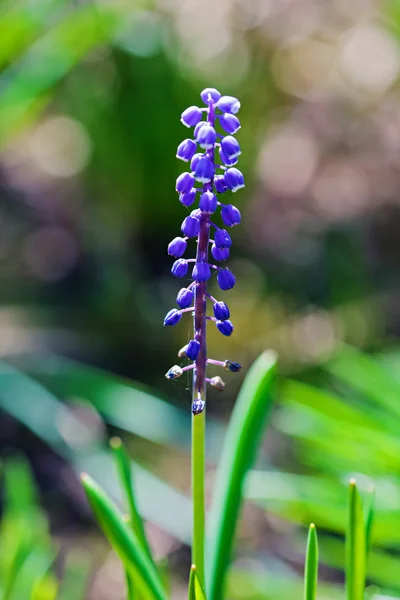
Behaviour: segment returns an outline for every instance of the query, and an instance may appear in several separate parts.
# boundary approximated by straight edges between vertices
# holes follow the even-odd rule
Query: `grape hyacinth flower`
[[[204,411],[207,383],[221,392],[226,385],[219,376],[207,377],[207,365],[221,366],[227,372],[238,372],[241,364],[228,360],[221,361],[207,358],[206,325],[211,320],[224,336],[230,336],[234,329],[227,304],[212,297],[207,290],[207,283],[215,272],[219,288],[224,291],[235,287],[235,277],[229,269],[209,262],[210,248],[212,259],[218,263],[229,258],[232,241],[226,228],[240,224],[241,218],[239,210],[230,203],[221,202],[222,194],[234,192],[245,186],[243,175],[235,166],[241,153],[240,145],[234,136],[240,128],[240,122],[236,115],[240,108],[240,101],[230,96],[223,96],[214,88],[206,88],[200,95],[206,107],[191,106],[182,113],[181,122],[188,128],[194,127],[193,138],[184,139],[178,147],[176,157],[190,165],[190,170],[181,174],[176,180],[176,188],[182,206],[191,207],[198,200],[198,207],[182,220],[181,231],[183,235],[173,239],[168,246],[168,253],[176,259],[171,268],[172,275],[181,278],[189,276],[189,263],[194,263],[191,273],[192,282],[178,292],[176,303],[179,308],[170,310],[164,319],[164,325],[172,326],[178,323],[185,312],[193,313],[194,337],[179,351],[178,356],[192,361],[185,366],[174,365],[166,374],[167,379],[177,379],[186,371],[192,370],[193,380],[192,414],[197,416]],[[191,239],[196,239],[196,258],[183,258]],[[207,303],[212,302],[213,316],[207,315]],[[214,222],[219,208],[220,212],[221,228]]]

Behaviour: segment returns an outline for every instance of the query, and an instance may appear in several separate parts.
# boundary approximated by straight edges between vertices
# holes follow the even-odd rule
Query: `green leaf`
[[[316,596],[318,573],[318,544],[316,528],[314,524],[311,524],[309,528],[304,575],[304,600],[315,600]]]
[[[230,562],[235,531],[242,501],[242,491],[244,479],[255,458],[259,443],[272,402],[272,389],[276,373],[276,355],[271,352],[265,352],[255,362],[250,369],[244,381],[234,408],[225,438],[222,454],[216,477],[217,486],[214,495],[210,518],[208,555],[209,559],[209,578],[207,587],[209,600],[222,600],[226,573]]]
[[[82,477],[82,483],[88,499],[94,513],[103,531],[111,545],[117,553],[124,564],[125,568],[129,570],[134,578],[137,574],[151,593],[154,600],[166,600],[166,596],[158,574],[153,564],[142,549],[138,540],[131,530],[123,521],[122,516],[114,504],[97,484],[92,479],[89,475],[85,474]]]
[[[348,526],[346,538],[346,591],[348,600],[363,600],[365,589],[366,567],[366,544],[362,502],[354,480],[351,480],[349,486],[349,509]]]
[[[201,586],[200,581],[198,577],[196,569],[196,564],[191,566],[190,574],[188,592],[188,600],[206,600],[206,597],[204,591]]]
[[[371,545],[372,530],[374,517],[375,492],[375,487],[371,486],[368,491],[368,495],[366,511],[365,526],[366,553],[368,555]]]

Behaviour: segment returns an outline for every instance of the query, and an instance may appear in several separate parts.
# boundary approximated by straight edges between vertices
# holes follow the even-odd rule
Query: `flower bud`
[[[223,221],[225,225],[232,227],[239,224],[241,220],[241,215],[239,210],[234,206],[229,204],[222,207],[221,216]]]
[[[215,245],[219,248],[230,248],[232,245],[232,241],[230,236],[228,232],[224,229],[217,229],[214,235],[214,239]]]
[[[182,314],[179,310],[175,309],[171,309],[167,314],[165,317],[164,322],[164,326],[172,326],[178,323],[182,318]]]
[[[197,161],[196,166],[194,170],[194,176],[197,181],[203,183],[207,183],[211,181],[214,175],[214,166],[211,160],[204,156]]]
[[[171,268],[171,272],[175,277],[179,277],[180,278],[185,277],[188,271],[188,263],[186,260],[182,259],[177,259],[173,264]]]
[[[220,99],[221,95],[215,88],[206,88],[201,92],[200,96],[204,103],[208,105],[216,102]]]
[[[208,263],[204,262],[197,262],[194,266],[192,274],[192,279],[198,282],[203,282],[208,280],[211,276],[211,271]]]
[[[197,400],[193,401],[192,406],[192,414],[195,415],[201,414],[204,410],[205,406],[205,402],[201,399],[199,397]]]
[[[192,188],[195,181],[193,176],[191,173],[185,172],[184,172],[177,178],[176,183],[176,191],[180,192],[181,193],[189,193]]]
[[[178,293],[176,300],[177,305],[182,309],[188,308],[193,305],[194,295],[192,290],[187,288],[181,288],[181,289]]]
[[[230,361],[231,360],[226,360],[224,361],[224,365],[223,367],[225,371],[231,372],[235,373],[240,371],[242,367],[242,365],[236,362]]]
[[[200,227],[200,223],[198,219],[192,216],[187,216],[182,223],[181,230],[184,234],[186,236],[190,238],[195,237],[199,234]]]
[[[236,282],[236,279],[232,272],[228,269],[227,268],[223,269],[219,269],[217,277],[218,284],[221,289],[225,291],[233,288]]]
[[[223,321],[218,321],[217,320],[216,325],[219,331],[224,335],[228,337],[231,335],[234,329],[233,325],[230,320],[225,320]]]
[[[218,175],[214,177],[214,186],[216,190],[219,194],[226,192],[228,188],[225,182],[225,179],[223,175]]]
[[[168,246],[168,253],[169,255],[174,257],[179,258],[185,253],[187,245],[187,242],[181,237],[175,237],[170,243]]]
[[[195,139],[197,139],[197,135],[201,127],[204,127],[202,126],[207,125],[207,121],[200,121],[196,126],[193,133]]]
[[[196,340],[190,340],[186,348],[186,356],[191,360],[196,360],[200,350],[200,344],[201,343]]]
[[[219,153],[220,159],[222,163],[223,164],[229,167],[236,165],[238,163],[238,159],[237,157],[231,158],[224,154],[224,153],[221,147],[219,149]]]
[[[199,107],[195,106],[191,106],[184,111],[181,116],[181,121],[185,126],[190,127],[194,126],[198,124],[202,117],[202,112]],[[231,112],[230,110],[226,112]]]
[[[196,152],[197,146],[194,141],[190,139],[186,139],[179,145],[177,150],[176,157],[186,162],[190,161]]]
[[[231,96],[222,96],[218,101],[216,106],[220,110],[225,113],[236,114],[240,108],[240,104],[239,100]]]
[[[224,391],[225,387],[225,383],[224,382],[220,376],[216,376],[212,378],[211,378],[210,382],[209,382],[211,386],[215,388],[219,391]]]
[[[213,257],[216,261],[223,261],[228,259],[230,254],[230,252],[228,248],[218,248],[214,243],[211,248],[211,252]]]
[[[224,137],[221,141],[221,148],[224,155],[229,159],[234,159],[238,157],[241,153],[240,146],[236,139],[232,136],[229,135]]]
[[[165,375],[166,378],[170,380],[173,380],[179,378],[183,373],[183,372],[182,368],[177,365],[172,366],[169,370]]]
[[[211,192],[207,191],[202,194],[200,198],[199,207],[203,212],[212,214],[217,208],[217,199],[215,195]]]
[[[196,196],[197,190],[193,188],[192,190],[179,196],[179,200],[184,206],[189,207],[193,204],[196,198]]]
[[[190,167],[191,171],[194,171],[198,162],[204,155],[205,154],[199,153],[195,153],[191,160]]]
[[[225,173],[225,181],[228,188],[235,192],[239,189],[244,187],[244,178],[242,172],[235,168],[228,168]]]
[[[236,133],[241,127],[239,119],[235,116],[229,113],[224,113],[226,114],[221,115],[219,121],[222,128],[228,133],[232,135]]]
[[[221,321],[229,319],[230,315],[230,311],[228,307],[224,302],[220,301],[215,303],[214,302],[213,308],[214,314],[216,319]]]
[[[186,356],[186,350],[188,346],[187,344],[179,350],[177,356],[180,358],[185,358]]]
[[[215,130],[211,125],[205,124],[198,131],[196,136],[196,140],[202,148],[206,149],[210,149],[214,146],[216,139],[216,134]]]

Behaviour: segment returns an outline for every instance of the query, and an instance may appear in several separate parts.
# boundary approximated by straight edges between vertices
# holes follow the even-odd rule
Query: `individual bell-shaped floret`
[[[211,192],[207,191],[202,194],[200,198],[199,207],[203,212],[212,214],[217,208],[217,199],[215,195]]]
[[[220,194],[225,192],[229,189],[228,188],[226,184],[225,179],[223,175],[218,175],[214,177],[214,186],[216,191]]]
[[[181,230],[184,234],[186,236],[190,238],[197,236],[199,233],[200,228],[200,224],[199,220],[195,217],[191,216],[187,216],[182,223]]]
[[[192,174],[187,172],[184,172],[177,178],[176,183],[176,191],[180,192],[181,193],[186,193],[190,192],[194,184],[195,180]]]
[[[236,282],[236,279],[232,272],[227,268],[223,269],[219,269],[217,277],[218,284],[221,289],[221,290],[225,291],[233,288]]]
[[[196,136],[196,140],[203,149],[209,149],[213,148],[216,140],[216,132],[214,128],[208,124],[204,124],[198,131]]]
[[[213,308],[214,314],[216,319],[221,321],[229,319],[230,315],[230,311],[227,305],[223,301],[219,301],[219,302],[214,303]]]
[[[211,160],[203,155],[197,162],[194,171],[194,176],[197,181],[201,183],[207,183],[211,181],[214,175],[215,169],[214,171],[214,166]]]
[[[164,319],[164,326],[172,326],[178,323],[182,318],[182,314],[179,310],[175,309],[171,309],[167,314]]]
[[[186,356],[186,350],[188,345],[187,344],[181,348],[178,352],[177,356],[180,358],[185,358]]]
[[[232,136],[229,135],[224,137],[221,141],[221,148],[224,155],[230,160],[235,159],[240,156],[241,152],[240,146],[236,139]]]
[[[224,113],[226,114],[221,115],[219,119],[220,124],[223,130],[232,135],[236,133],[241,127],[239,119],[235,115],[228,113]]]
[[[206,88],[201,92],[200,96],[204,103],[208,105],[216,102],[220,99],[221,95],[215,88]]]
[[[209,264],[204,262],[197,262],[194,266],[192,274],[192,279],[198,282],[203,282],[208,280],[211,276],[211,270]]]
[[[231,335],[234,329],[232,322],[228,320],[220,321],[219,319],[217,322],[216,320],[216,325],[219,331],[224,335],[228,337]]]
[[[194,187],[193,189],[186,193],[180,194],[179,199],[179,200],[183,206],[189,207],[195,202],[197,190]]]
[[[224,363],[224,367],[223,365],[224,370],[230,372],[234,372],[232,373],[239,372],[243,366],[239,363],[228,360],[225,360]]]
[[[191,211],[190,216],[195,218],[200,219],[202,214],[202,212],[199,208]]]
[[[195,416],[200,414],[204,411],[205,407],[205,403],[201,398],[197,398],[199,399],[194,400],[192,404],[192,414]]]
[[[182,141],[177,150],[176,157],[186,162],[190,161],[196,152],[197,146],[195,142],[191,139],[187,139]]]
[[[181,121],[185,126],[190,127],[197,125],[200,121],[202,117],[202,112],[199,107],[195,106],[191,106],[184,111],[181,116]],[[227,111],[230,112],[232,111]]]
[[[224,229],[217,229],[214,235],[214,241],[215,245],[219,248],[230,248],[232,245],[232,241],[230,236],[228,232]]]
[[[214,376],[214,377],[210,379],[210,385],[219,391],[224,391],[225,387],[225,383],[220,376]]]
[[[201,127],[208,124],[207,121],[201,121],[195,126],[193,134],[195,139],[197,139],[197,136],[199,131]]]
[[[218,261],[223,261],[228,259],[230,254],[230,252],[228,248],[218,248],[215,243],[213,243],[211,248],[211,252],[214,259]]]
[[[233,167],[226,170],[225,175],[225,181],[228,188],[235,192],[239,189],[244,187],[244,178],[242,173],[238,169]]]
[[[197,153],[192,157],[190,165],[191,171],[194,171],[198,162],[198,161],[205,155],[201,153]]]
[[[188,308],[193,305],[194,295],[194,294],[192,290],[187,288],[181,288],[181,289],[178,293],[176,300],[177,305],[182,309]]]
[[[171,272],[175,277],[179,277],[180,278],[185,277],[188,271],[188,263],[186,260],[182,259],[177,259],[173,264],[171,268]]]
[[[239,111],[240,107],[240,101],[232,96],[222,96],[218,101],[216,105],[218,109],[225,113],[235,114]]]
[[[174,365],[174,366],[170,368],[168,372],[164,375],[167,379],[172,380],[176,379],[182,376],[183,372],[182,368],[178,365]]]
[[[185,252],[187,247],[187,243],[186,240],[181,237],[175,237],[170,243],[168,246],[168,254],[173,257],[178,258],[182,257]]]
[[[225,155],[221,147],[219,149],[219,153],[220,159],[223,165],[225,165],[229,167],[236,165],[238,161],[238,159],[237,157],[233,158],[229,158],[229,157]]]
[[[185,353],[187,357],[191,360],[196,360],[198,355],[200,351],[200,344],[201,343],[196,340],[190,340],[188,344],[187,345]]]
[[[241,220],[241,214],[239,210],[234,206],[229,204],[222,207],[221,216],[223,221],[225,225],[232,227],[239,224]]]

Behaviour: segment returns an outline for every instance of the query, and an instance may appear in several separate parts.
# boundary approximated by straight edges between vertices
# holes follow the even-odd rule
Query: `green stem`
[[[196,415],[192,415],[192,487],[193,509],[193,526],[192,549],[192,564],[196,564],[196,572],[202,587],[204,588],[205,581],[204,558],[205,530],[205,500],[204,489],[205,467],[205,410],[200,414]]]

